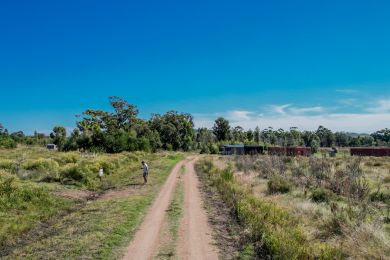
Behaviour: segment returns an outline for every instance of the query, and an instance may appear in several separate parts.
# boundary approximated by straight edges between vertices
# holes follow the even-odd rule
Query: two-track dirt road
[[[182,167],[185,167],[184,180],[184,195],[183,216],[180,225],[179,236],[177,248],[177,257],[180,259],[208,259],[206,260],[218,259],[218,251],[214,244],[211,234],[211,230],[208,224],[206,211],[204,210],[200,191],[198,185],[198,180],[194,169],[195,157],[190,157],[175,166],[144,220],[128,248],[124,259],[138,260],[149,259],[153,259],[159,248],[160,240],[160,235],[164,221],[165,214],[168,207],[179,175]]]

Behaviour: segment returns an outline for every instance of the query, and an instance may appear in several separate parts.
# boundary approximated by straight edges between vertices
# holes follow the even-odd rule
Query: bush
[[[271,177],[267,184],[268,188],[268,192],[271,194],[276,193],[286,193],[290,191],[292,187],[292,183],[287,179],[286,178],[279,175],[275,175]]]
[[[200,154],[209,154],[210,152],[209,147],[205,145],[203,146],[202,147],[200,151]]]
[[[390,202],[390,193],[378,192],[374,192],[370,194],[370,200],[374,202],[376,201],[380,201],[386,203],[386,202]]]
[[[22,165],[22,167],[26,170],[48,171],[57,171],[59,167],[59,163],[52,159],[39,158],[41,159],[33,160],[26,160]]]
[[[206,174],[208,178],[217,189],[226,205],[230,207],[233,214],[237,217],[238,221],[245,229],[250,243],[255,246],[253,251],[262,256],[266,255],[273,259],[337,259],[340,255],[340,251],[331,247],[322,247],[316,251],[299,227],[299,223],[295,217],[289,214],[289,212],[269,202],[255,196],[246,188],[238,183],[233,176],[231,169],[217,170],[213,165],[211,161],[203,160],[196,163],[196,171],[201,174]],[[274,176],[274,178],[283,183],[285,179],[278,180],[282,176]]]
[[[63,165],[65,164],[72,163],[76,163],[78,162],[80,158],[80,154],[75,152],[71,152],[73,153],[64,153],[59,156],[60,157],[55,158],[55,159],[58,163]]]
[[[210,154],[217,154],[219,153],[219,149],[217,145],[213,144],[210,144],[208,148],[210,152]]]
[[[13,168],[14,166],[14,162],[12,160],[4,159],[0,159],[0,169],[5,169],[9,170]]]
[[[7,137],[0,137],[0,148],[5,148],[7,149],[16,148],[17,146],[16,142],[11,138]]]
[[[45,188],[32,183],[21,182],[14,176],[1,171],[0,172],[0,211],[1,215],[0,220],[0,244],[4,249],[8,245],[15,245],[18,239],[23,234],[25,234],[39,222],[45,221],[58,213],[62,209],[68,208],[69,203],[64,200],[54,196]]]
[[[313,190],[312,189],[311,197],[312,201],[317,202],[329,202],[332,196],[332,192],[324,188],[323,188],[319,187],[321,188],[317,188]]]
[[[79,168],[77,164],[67,164],[67,165],[63,167],[60,171],[60,177],[62,181],[66,181],[67,179],[71,179],[76,181],[80,181],[84,178],[84,174],[83,173]]]

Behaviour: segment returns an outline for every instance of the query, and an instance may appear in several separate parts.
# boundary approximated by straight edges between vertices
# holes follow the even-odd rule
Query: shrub
[[[16,182],[17,180],[15,176],[9,174],[4,172],[0,172],[0,197],[4,196],[8,196],[16,190]]]
[[[63,181],[67,181],[67,179],[71,179],[73,180],[80,181],[84,178],[84,174],[83,173],[80,169],[77,164],[66,164],[60,171],[60,177],[62,180]]]
[[[317,188],[313,190],[312,189],[311,197],[312,201],[317,202],[329,202],[332,196],[332,192],[324,188],[320,187],[321,188]]]
[[[271,177],[267,184],[268,188],[268,192],[271,194],[276,193],[286,193],[290,191],[292,187],[292,183],[287,179],[286,178],[279,175],[275,175]]]
[[[370,200],[374,202],[375,201],[380,201],[386,203],[388,200],[390,203],[390,193],[378,192],[374,192],[370,194]]]
[[[62,209],[68,208],[70,204],[64,200],[54,196],[45,188],[35,184],[31,183],[22,182],[12,175],[0,171],[0,210],[1,214],[0,221],[0,244],[4,249],[8,245],[15,245],[19,237],[28,231],[41,221],[45,221],[53,216]]]
[[[77,163],[80,158],[80,154],[75,152],[71,152],[73,153],[62,153],[59,157],[55,158],[55,159],[58,163],[63,165],[64,164],[73,163]]]
[[[208,148],[209,148],[210,154],[218,154],[219,150],[218,146],[214,144],[210,144]]]
[[[0,148],[5,148],[7,149],[16,148],[17,146],[16,142],[11,138],[7,137],[0,137]]]
[[[22,165],[22,167],[26,170],[48,171],[57,171],[59,167],[59,163],[52,159],[40,158],[36,160],[26,160]]]
[[[237,217],[238,221],[245,229],[250,243],[256,247],[253,250],[257,254],[268,255],[272,259],[335,259],[340,255],[340,251],[331,247],[321,247],[321,249],[316,251],[299,227],[298,221],[287,211],[269,202],[255,196],[246,188],[238,183],[233,176],[231,169],[217,170],[213,165],[211,161],[203,160],[196,163],[196,169],[198,173],[207,175],[220,194],[226,205],[230,207],[233,214]]]
[[[0,159],[0,169],[5,169],[9,170],[13,168],[14,164],[15,163],[11,160],[5,159]]]
[[[200,151],[200,154],[209,154],[210,152],[209,147],[205,145],[203,146],[202,147]]]

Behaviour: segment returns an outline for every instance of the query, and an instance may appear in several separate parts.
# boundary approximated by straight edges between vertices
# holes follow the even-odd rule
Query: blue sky
[[[171,109],[194,114],[196,126],[211,126],[216,116],[224,116],[230,119],[233,125],[239,124],[247,128],[272,126],[276,128],[294,126],[304,129],[315,129],[320,123],[334,130],[368,132],[390,126],[390,1],[384,1],[198,1],[15,1],[0,2],[0,122],[12,131],[21,130],[31,134],[34,130],[49,132],[54,125],[75,126],[75,116],[88,108],[108,109],[108,96],[121,96],[139,107],[142,117],[149,118],[151,113],[163,113]]]

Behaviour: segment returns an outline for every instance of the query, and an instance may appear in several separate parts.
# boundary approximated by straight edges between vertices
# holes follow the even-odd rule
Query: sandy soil
[[[217,249],[214,242],[211,234],[211,230],[209,226],[205,209],[204,209],[201,195],[199,187],[199,180],[195,173],[194,166],[195,161],[193,160],[186,164],[186,172],[184,178],[184,189],[185,193],[183,218],[180,227],[177,251],[179,259],[208,259],[206,260],[218,259]]]
[[[201,194],[199,188],[199,182],[194,169],[195,158],[189,158],[184,161],[176,165],[163,187],[129,246],[123,259],[127,260],[134,259],[140,260],[151,259],[155,256],[162,242],[161,234],[164,224],[164,219],[182,167],[185,166],[184,183],[184,194],[183,217],[180,224],[177,251],[177,255],[178,259],[208,259],[206,260],[218,259],[218,251],[213,240],[207,218],[206,212],[203,206]]]
[[[179,163],[175,166],[154,202],[134,238],[128,247],[125,255],[123,259],[130,260],[135,260],[152,259],[159,247],[160,241],[159,242],[160,236],[159,235],[164,223],[164,219],[166,211],[168,208],[182,165],[187,163],[186,161]]]

